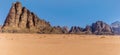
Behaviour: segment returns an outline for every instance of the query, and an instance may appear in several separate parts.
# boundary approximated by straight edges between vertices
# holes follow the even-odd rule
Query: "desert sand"
[[[103,35],[80,35],[68,34],[64,35],[66,34],[19,34],[21,33],[15,34],[5,33],[1,33],[0,36],[0,55],[120,55],[120,36],[114,35],[105,35],[107,36]]]

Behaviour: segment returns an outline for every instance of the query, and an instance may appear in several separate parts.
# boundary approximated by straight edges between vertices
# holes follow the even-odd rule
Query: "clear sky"
[[[23,5],[24,6],[30,10],[31,11],[38,15],[39,17],[48,21],[54,26],[54,25],[67,26],[78,26],[85,27],[88,23],[88,25],[92,23],[98,21],[96,20],[101,20],[109,24],[115,21],[120,21],[120,0],[0,0],[0,24],[3,24],[4,21],[13,2],[18,1],[20,1]]]

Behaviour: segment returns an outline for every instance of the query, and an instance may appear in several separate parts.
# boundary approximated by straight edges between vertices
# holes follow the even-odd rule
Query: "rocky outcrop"
[[[84,30],[83,30],[85,34],[92,34],[92,30],[91,26],[87,25]]]
[[[66,26],[62,27],[62,29],[63,33],[68,34],[69,32],[69,28]]]
[[[54,26],[51,31],[50,33],[55,34],[63,34],[64,33],[62,27],[58,26]]]
[[[117,22],[113,22],[111,25],[111,29],[112,28],[114,34],[119,34],[120,36],[120,22],[119,21],[115,21]]]
[[[83,29],[79,27],[76,26],[72,26],[69,32],[69,33],[74,34],[79,34],[84,31],[83,30]]]
[[[48,27],[41,30],[41,31],[43,31],[38,33],[42,33],[53,34],[68,34],[68,30],[69,31],[67,26],[62,27],[58,26],[53,26],[55,27],[49,27],[48,29]]]
[[[69,32],[71,34],[90,34],[103,35],[112,35],[113,33],[113,32],[110,26],[102,21],[97,21],[97,22],[92,24],[91,26],[87,25],[84,29],[79,27],[74,26],[72,27],[71,28]]]
[[[99,35],[102,34],[100,35],[107,34],[113,34],[113,32],[117,34],[120,33],[120,23],[117,22],[112,24],[112,28],[107,24],[101,21],[96,21],[98,22],[94,23],[90,26],[86,26],[84,29],[78,26],[72,26],[70,30],[69,31],[68,27],[65,26],[65,27],[56,26],[52,27],[49,23],[49,22],[44,21],[46,20],[41,19],[36,15],[32,12],[31,12],[26,8],[21,6],[23,5],[19,2],[15,2],[17,3],[13,3],[11,8],[8,14],[8,16],[7,16],[3,26],[2,26],[1,30],[3,30],[0,32],[12,32],[13,34],[13,32],[17,33],[15,32],[28,33],[39,33],[44,34],[42,33],[47,34],[69,34],[67,33],[72,34],[82,34],[80,33],[85,34],[95,34]]]
[[[29,11],[27,8],[21,6],[23,5],[19,2],[15,2],[17,3],[13,3],[8,15],[6,19],[2,28],[2,31],[5,32],[43,32],[41,31],[40,30],[51,27],[51,26],[48,21],[47,23],[46,21],[41,19],[34,14],[34,13]]]
[[[109,34],[113,34],[111,27],[107,24],[101,21],[97,21],[97,22],[92,24],[92,31],[93,33],[98,35]]]
[[[2,32],[1,27],[2,29],[2,25],[0,25],[0,34]]]

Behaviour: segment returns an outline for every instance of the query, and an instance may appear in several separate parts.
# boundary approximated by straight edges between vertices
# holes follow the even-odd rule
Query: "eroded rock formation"
[[[69,32],[69,33],[74,34],[79,34],[84,31],[83,30],[81,27],[73,26],[72,26]]]
[[[45,28],[47,28],[51,27],[51,26],[48,21],[47,23],[46,21],[41,19],[32,12],[31,12],[26,8],[21,6],[23,5],[19,2],[15,2],[17,3],[13,3],[8,15],[6,19],[2,28],[2,31],[5,32],[43,32],[39,30],[41,30]]]
[[[120,35],[120,22],[119,21],[115,21],[117,22],[113,22],[111,25],[111,29],[112,28],[114,34]]]
[[[85,34],[92,34],[92,30],[91,26],[87,25],[84,29],[85,30],[83,30]]]
[[[112,30],[110,26],[107,24],[101,21],[97,21],[97,22],[92,24],[92,32],[95,34],[99,35],[108,34],[112,34]]]
[[[63,33],[68,34],[69,32],[69,28],[66,26],[62,27],[62,29]]]
[[[49,23],[50,22],[46,22],[46,21],[41,19],[36,15],[32,12],[31,12],[26,8],[21,6],[23,5],[19,2],[15,2],[17,3],[13,3],[11,8],[10,9],[10,10],[7,17],[6,18],[5,22],[4,23],[4,24],[1,29],[3,30],[0,32],[12,32],[13,34],[13,32],[17,33],[15,32],[30,33],[40,33],[44,34],[42,33],[47,34],[45,33],[50,34],[69,34],[67,33],[72,34],[95,34],[99,35],[102,34],[100,35],[107,34],[113,34],[113,32],[110,26],[107,24],[101,21],[96,21],[98,22],[94,23],[90,26],[86,26],[84,29],[78,26],[75,26],[71,27],[70,31],[67,27],[54,26],[53,28]],[[119,30],[117,29],[112,29],[115,30]],[[115,24],[114,26],[116,27]]]

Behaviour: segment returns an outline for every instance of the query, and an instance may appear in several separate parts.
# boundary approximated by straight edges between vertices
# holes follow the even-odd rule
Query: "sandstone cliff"
[[[34,33],[49,34],[95,34],[99,35],[102,34],[100,35],[107,34],[113,34],[113,30],[117,30],[115,29],[111,30],[113,29],[107,24],[102,21],[97,21],[97,22],[92,24],[91,26],[87,26],[84,28],[82,28],[78,26],[72,26],[70,30],[65,26],[65,27],[56,26],[52,27],[49,23],[49,22],[44,21],[46,20],[41,19],[36,15],[32,12],[27,9],[28,8],[23,7],[21,3],[19,2],[15,2],[17,3],[13,3],[11,8],[8,14],[8,16],[7,16],[3,26],[2,26],[1,30],[3,30],[0,32],[9,32],[10,34],[10,32],[14,33],[12,32],[18,33],[16,32],[23,33]]]
[[[26,8],[21,6],[23,5],[19,2],[15,2],[17,3],[13,3],[11,8],[8,14],[8,16],[7,16],[3,26],[2,29],[3,32],[43,32],[39,30],[41,30],[45,28],[47,28],[51,27],[51,26],[48,21],[47,23],[46,21],[41,19],[32,12],[31,12]]]

